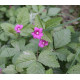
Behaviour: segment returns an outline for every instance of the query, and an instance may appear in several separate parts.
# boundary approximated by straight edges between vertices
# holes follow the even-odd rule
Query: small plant
[[[62,17],[58,16],[59,11],[60,13],[60,8],[50,7],[46,8],[46,6],[21,6],[16,8],[13,6],[11,6],[7,13],[6,17],[10,18],[6,21],[8,22],[2,22],[0,25],[0,73],[7,74],[46,74],[67,74],[80,73],[80,33],[79,31],[75,31],[73,26],[68,26],[64,27],[64,25],[71,23],[80,19],[80,18],[64,23],[61,21],[63,20]],[[32,13],[36,13],[36,14],[33,19],[31,16]],[[43,16],[45,12],[47,13],[45,14],[47,15]],[[54,11],[56,12],[52,12],[52,10]]]

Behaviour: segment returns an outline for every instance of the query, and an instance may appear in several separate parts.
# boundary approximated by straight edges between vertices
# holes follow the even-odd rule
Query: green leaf
[[[7,17],[14,17],[12,16],[16,17],[15,16],[16,11],[14,10],[16,10],[14,6],[12,8],[8,9],[7,14],[6,12]]]
[[[72,74],[80,74],[80,64],[79,64],[72,66],[67,73]]]
[[[60,23],[62,20],[62,18],[61,17],[57,17],[57,18],[50,19],[47,21],[46,21],[45,25],[46,23],[45,28],[51,27],[55,27],[60,24]]]
[[[9,74],[13,74],[17,73],[15,69],[15,66],[14,65],[10,65],[8,66],[1,71],[4,73]]]
[[[10,57],[15,55],[16,53],[17,55],[17,50],[13,48],[6,48],[1,52],[0,57]]]
[[[15,66],[16,65],[16,61],[18,57],[23,53],[21,52],[17,54],[12,57],[12,62]]]
[[[61,9],[59,8],[49,8],[48,15],[51,16],[55,16],[59,13]]]
[[[54,68],[56,68],[60,67],[57,59],[55,55],[54,56],[55,52],[52,52],[48,50],[45,50],[41,52],[39,56],[38,61],[45,65],[46,66]]]
[[[20,35],[22,36],[26,36],[31,35],[31,34],[33,31],[32,27],[33,29],[34,27],[34,25],[30,24],[24,27],[23,28],[21,31]]]
[[[45,70],[41,63],[37,62],[35,62],[31,64],[27,69],[27,74],[44,74],[45,72]]]
[[[38,49],[38,45],[39,41],[38,39],[33,39],[29,42],[31,43],[29,43],[25,46],[25,50],[29,50],[34,52],[35,53],[36,53]]]
[[[65,28],[69,29],[72,33],[75,33],[74,27],[72,26],[68,26]]]
[[[4,30],[5,34],[13,38],[17,37],[16,31],[14,29],[15,26],[9,23],[2,23],[1,26],[2,29]]]
[[[0,68],[3,69],[5,68],[5,64],[1,64],[3,65],[0,65]]]
[[[59,27],[55,27],[52,32],[56,32],[61,30],[62,29],[64,28],[61,26]]]
[[[76,53],[74,57],[74,63],[77,59],[77,63],[78,61],[80,64],[80,46],[76,49]]]
[[[79,38],[79,43],[80,41],[80,36]]]
[[[38,6],[36,5],[32,5],[33,10],[36,12],[38,12]]]
[[[77,43],[73,43],[73,42],[67,45],[74,50],[75,50],[79,47]]]
[[[47,32],[44,32],[42,38],[43,39],[49,42],[52,42],[53,41],[52,38],[51,34]]]
[[[32,63],[36,60],[35,54],[33,52],[29,51],[23,51],[23,54],[22,54],[18,57],[16,61],[16,65],[17,71],[21,72],[22,70],[20,69],[26,68]]]
[[[24,50],[25,46],[25,39],[21,39],[17,40],[13,40],[12,39],[11,44],[17,51]]]
[[[59,59],[59,60],[63,61],[67,61],[67,56],[70,54],[72,54],[70,51],[65,48],[63,48],[56,50],[57,53],[56,54]]]
[[[80,31],[76,31],[75,33],[72,33],[71,40],[72,42],[79,43],[79,41]]]
[[[46,74],[53,74],[53,70],[51,68],[47,70],[46,69]]]
[[[1,9],[0,7],[0,11],[5,12],[6,12],[6,7],[2,7]]]
[[[73,69],[72,66],[75,64],[76,59],[77,59],[79,54],[80,54],[80,47],[77,48],[75,56],[74,56],[74,58],[71,64],[69,69],[68,69],[67,73],[69,73],[69,70],[71,72],[72,70],[75,71],[76,68],[78,66],[74,67]],[[79,65],[80,66],[80,65]],[[74,69],[74,70],[73,70]],[[77,73],[78,73],[78,72]]]
[[[58,27],[67,25],[76,21],[80,20],[80,17],[71,21],[66,22],[62,24],[60,24],[54,27]],[[49,31],[55,28],[53,27],[55,26],[45,29],[45,31]],[[51,23],[53,23],[52,21]],[[55,20],[54,19],[54,21],[55,21]]]
[[[43,13],[41,12],[46,8],[42,5],[39,5],[39,13]]]
[[[64,30],[61,30],[57,32],[56,31],[53,35],[54,39],[54,44],[55,48],[59,48],[64,46],[68,44],[71,40],[71,34],[70,30],[66,29],[62,29]]]
[[[5,64],[7,63],[7,59],[6,58],[0,57],[0,65]]]
[[[72,62],[70,66],[70,68],[74,65],[76,60],[77,60],[78,56],[79,54],[80,56],[80,48],[79,46],[76,50],[76,53]],[[69,71],[69,70],[68,69],[68,71]]]
[[[22,7],[24,8],[21,8],[19,12],[17,14],[17,20],[16,18],[17,24],[23,24],[21,25],[26,26],[29,22],[29,13],[27,8],[26,7]]]
[[[2,23],[1,26],[2,29],[6,32],[10,30],[10,28],[13,32],[14,30],[14,25],[13,25],[9,23]]]
[[[6,32],[4,32],[0,34],[0,40],[5,41],[9,40],[8,39],[8,36],[4,33]]]
[[[44,13],[42,13],[41,17],[42,17],[44,22],[45,22],[51,19],[49,16],[46,16],[46,12]]]
[[[69,62],[73,60],[75,56],[75,54],[72,54],[72,53],[68,55],[67,58],[68,63]]]
[[[39,28],[43,28],[43,26],[40,18],[39,15],[36,15],[35,20],[35,26]]]
[[[0,55],[1,53],[4,49],[8,47],[7,45],[3,45],[0,49]]]
[[[12,16],[11,18],[10,16],[9,22],[13,24],[15,23],[16,19],[16,18]]]

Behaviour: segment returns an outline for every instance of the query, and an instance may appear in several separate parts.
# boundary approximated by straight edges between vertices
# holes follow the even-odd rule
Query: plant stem
[[[39,53],[38,55],[39,51],[38,53],[39,50],[39,45],[38,47],[37,54],[37,60],[38,58]]]
[[[17,39],[21,38],[20,37],[20,33],[18,33],[18,35]]]

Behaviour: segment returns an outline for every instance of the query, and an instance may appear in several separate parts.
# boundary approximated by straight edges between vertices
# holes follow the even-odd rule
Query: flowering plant
[[[50,8],[49,10],[45,9],[45,6],[28,6],[25,7],[15,8],[11,6],[10,10],[8,10],[8,15],[9,20],[0,24],[0,62],[0,73],[11,74],[32,74],[44,74],[69,73],[80,73],[80,52],[80,35],[79,37],[80,32],[75,31],[73,27],[74,26],[70,26],[64,27],[62,20],[63,21],[62,17],[56,16],[59,13],[60,9],[58,8]],[[35,11],[35,16],[32,17],[34,18],[31,18],[32,14],[31,11],[34,13]],[[52,10],[56,10],[56,12],[52,14]],[[29,9],[31,7],[33,10],[30,11]],[[46,11],[46,13],[45,17],[44,15]],[[52,15],[54,16],[56,17],[52,17]],[[48,15],[47,12],[48,10]],[[11,14],[9,13],[12,12]]]

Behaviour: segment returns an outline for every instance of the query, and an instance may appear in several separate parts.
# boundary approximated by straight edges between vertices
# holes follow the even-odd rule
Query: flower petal
[[[24,28],[23,27],[23,25],[20,25],[20,29]]]
[[[16,32],[19,25],[17,24],[14,29],[15,29]]]
[[[17,29],[16,33],[20,33],[22,31],[18,30]]]
[[[39,45],[38,43],[39,47],[41,47],[42,48],[48,45],[48,41],[46,41],[42,39],[39,40]],[[44,41],[44,45],[43,43]]]
[[[34,31],[38,30],[40,29],[36,27],[35,26]]]
[[[33,31],[31,34],[34,35],[35,35]]]
[[[48,44],[48,41],[46,41],[45,46],[49,45]]]
[[[14,29],[17,33],[20,33],[20,30],[18,30],[23,28],[23,25],[21,25],[17,24]]]
[[[41,38],[43,35],[43,33],[40,33]]]
[[[42,48],[45,46],[39,42],[38,46]]]

